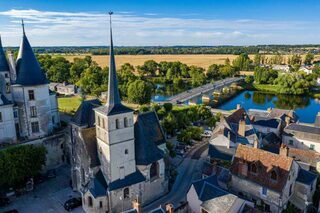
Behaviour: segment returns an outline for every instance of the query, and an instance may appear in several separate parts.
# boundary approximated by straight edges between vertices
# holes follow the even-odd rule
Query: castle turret
[[[2,93],[6,98],[7,99],[11,101],[12,99],[12,97],[10,85],[10,71],[7,59],[6,60],[6,56],[2,46],[1,35],[0,38],[0,93]]]

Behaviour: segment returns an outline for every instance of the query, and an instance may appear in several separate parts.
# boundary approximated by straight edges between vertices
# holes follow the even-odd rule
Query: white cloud
[[[255,20],[250,19],[232,20],[189,18],[160,17],[156,14],[150,13],[140,16],[128,11],[122,11],[113,15],[113,23],[115,44],[120,45],[230,45],[266,44],[275,43],[313,43],[318,42],[320,33],[312,26],[318,26],[319,22],[285,21],[277,21]],[[5,44],[17,46],[21,35],[21,30],[19,24],[21,19],[24,19],[27,33],[33,45],[108,45],[108,18],[107,13],[95,12],[66,12],[27,10],[16,10],[0,11],[0,20],[5,19],[5,24],[0,25],[0,29]],[[312,28],[312,33],[305,34],[311,30]]]

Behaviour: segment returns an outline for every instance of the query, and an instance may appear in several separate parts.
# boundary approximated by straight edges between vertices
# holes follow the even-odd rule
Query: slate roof
[[[164,209],[161,207],[159,207],[155,209],[148,212],[149,213],[165,213]]]
[[[77,110],[75,114],[72,119],[73,122],[80,126],[84,126],[93,127],[95,123],[95,114],[93,109],[97,107],[101,106],[101,104],[100,100],[96,99],[92,99],[94,100],[89,100],[83,101]]]
[[[128,175],[123,179],[119,179],[110,183],[109,184],[109,191],[112,191],[117,189],[122,188],[133,185],[140,182],[145,181],[145,178],[141,172],[137,169],[136,172],[133,173]]]
[[[133,110],[123,105],[122,105],[120,97],[118,88],[118,84],[116,70],[116,66],[114,54],[113,43],[112,35],[111,16],[110,18],[110,48],[109,52],[110,58],[109,68],[108,87],[108,95],[107,100],[106,107],[99,109],[100,110],[101,110],[108,115],[113,115],[128,112],[132,112]]]
[[[159,121],[155,120],[155,112],[146,112],[148,113],[139,114],[136,121],[134,126],[135,146],[135,159],[137,165],[148,165],[161,159],[164,157],[164,152],[157,147],[157,143],[162,142],[164,137],[163,133],[158,125],[159,125]]]
[[[9,67],[6,57],[5,53],[3,49],[1,38],[1,35],[0,37],[0,72],[5,71],[9,71]]]
[[[262,149],[276,154],[279,154],[280,144],[281,146],[281,139],[273,132],[271,132],[269,133],[263,137],[262,143],[263,143]]]
[[[275,118],[268,118],[255,116],[253,119],[253,125],[257,125],[265,127],[276,128],[278,127],[281,122],[279,119]]]
[[[301,168],[300,167],[298,174],[298,176],[296,180],[297,181],[304,184],[309,185],[313,184],[313,183],[317,178],[317,174],[311,172],[303,169]]]
[[[0,106],[3,105],[8,105],[13,103],[7,99],[4,95],[0,93],[0,98],[1,102],[0,100]]]
[[[289,130],[291,130],[299,132],[303,132],[308,133],[320,135],[320,128],[306,125],[298,124],[294,123],[289,125],[284,129]]]
[[[209,145],[208,156],[209,154],[210,158],[219,159],[217,160],[231,161],[233,156],[235,153],[236,149],[233,147],[228,148],[225,146],[221,146],[210,144]]]
[[[101,196],[105,196],[107,195],[108,185],[105,179],[101,170],[99,170],[94,177],[93,180],[90,181],[88,188],[92,195],[96,198]]]
[[[294,148],[290,147],[289,150],[288,155],[294,159],[294,160],[299,161],[310,164],[312,166],[315,168],[317,167],[318,162],[320,162],[320,153],[317,152],[312,150],[306,150]]]
[[[296,114],[294,110],[289,110],[274,108],[267,110],[270,112],[269,117],[274,118],[280,118],[284,121],[285,121],[285,117],[288,116],[290,117],[291,122],[297,122],[299,120],[299,116]]]
[[[16,67],[17,75],[16,84],[19,84],[25,86],[32,86],[37,85],[48,84],[49,83],[36,58],[28,40],[24,32],[23,34],[22,41],[20,46],[19,53],[17,58]]]
[[[275,154],[261,149],[254,148],[239,144],[237,148],[236,153],[234,157],[230,171],[234,175],[241,177],[278,192],[282,192],[286,184],[290,171],[293,160],[291,157],[284,156]],[[270,176],[273,170],[277,173],[278,181],[271,181]],[[255,163],[258,170],[256,174],[250,173],[250,168],[253,163]],[[242,174],[242,167],[247,167],[248,169],[246,174]]]

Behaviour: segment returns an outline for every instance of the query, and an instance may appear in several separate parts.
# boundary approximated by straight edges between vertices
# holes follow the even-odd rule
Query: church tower
[[[127,176],[136,172],[134,137],[134,131],[133,110],[123,105],[122,105],[118,89],[113,43],[112,34],[111,17],[112,13],[110,11],[110,50],[109,54],[110,58],[108,82],[108,96],[106,105],[95,109],[96,132],[98,153],[99,153],[99,158],[101,162],[101,168],[103,173],[107,180],[108,184],[114,181],[123,179]]]

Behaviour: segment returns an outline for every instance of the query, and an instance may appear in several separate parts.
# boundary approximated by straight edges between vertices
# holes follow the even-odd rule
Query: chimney
[[[287,115],[286,114],[285,121],[287,127],[291,122],[291,118]]]
[[[166,213],[174,213],[174,209],[173,204],[169,203],[170,204],[166,204],[165,209],[166,207]]]
[[[13,51],[9,51],[8,54],[8,58],[10,73],[10,77],[13,82],[17,81],[16,80],[16,74],[17,76],[16,71],[15,64],[14,55]]]
[[[228,135],[227,148],[229,149],[231,144],[229,143],[231,143],[230,138],[231,138],[230,135],[230,131],[228,131]]]
[[[141,213],[141,205],[138,200],[139,199],[136,199],[132,201],[132,203],[133,209],[134,209],[139,213]]]
[[[246,127],[245,118],[240,120],[239,121],[238,134],[244,137],[245,137],[245,133]]]
[[[255,138],[253,143],[253,147],[257,149],[259,148],[259,139],[257,138]]]
[[[282,156],[288,157],[289,153],[289,147],[287,147],[287,146],[283,144],[280,146],[279,155]]]
[[[238,105],[237,103],[236,108],[238,111],[241,107],[241,105],[239,104]]]

